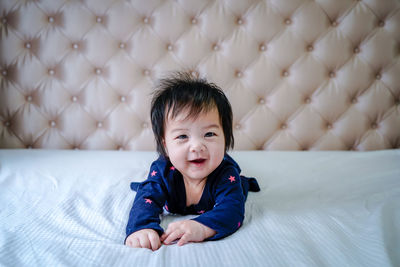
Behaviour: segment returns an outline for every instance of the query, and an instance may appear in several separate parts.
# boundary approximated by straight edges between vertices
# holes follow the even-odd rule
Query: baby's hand
[[[184,220],[175,222],[169,224],[167,229],[161,237],[162,242],[167,245],[179,238],[178,245],[181,246],[189,242],[199,242],[204,240],[207,238],[211,237],[216,234],[216,231],[200,223],[193,220]]]
[[[125,243],[127,246],[135,248],[146,248],[151,249],[154,251],[160,248],[161,244],[159,235],[155,230],[151,229],[144,229],[137,231],[128,236]]]

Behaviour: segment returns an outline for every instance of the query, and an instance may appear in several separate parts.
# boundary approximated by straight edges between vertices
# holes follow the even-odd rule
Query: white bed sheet
[[[234,234],[220,241],[193,243],[180,247],[176,245],[162,246],[156,253],[146,249],[132,249],[123,245],[127,218],[135,193],[130,190],[129,185],[131,181],[142,181],[146,176],[151,162],[157,154],[150,152],[81,151],[17,150],[0,150],[0,265],[9,266],[267,266],[400,266],[400,150],[392,150],[369,152],[235,152],[231,154],[240,164],[245,175],[257,177],[261,187],[261,193],[250,193],[246,205],[246,216],[243,226]],[[163,218],[163,227],[172,220],[183,219],[179,216],[168,216]]]

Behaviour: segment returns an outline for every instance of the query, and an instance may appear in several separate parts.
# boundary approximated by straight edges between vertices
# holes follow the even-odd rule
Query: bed
[[[400,262],[400,150],[385,150],[369,152],[292,152],[241,151],[232,153],[242,167],[243,173],[257,177],[261,188],[260,192],[250,193],[246,205],[246,216],[243,226],[234,234],[222,240],[188,244],[181,247],[175,245],[163,246],[155,252],[147,249],[133,249],[123,245],[126,222],[135,192],[130,190],[129,184],[133,181],[142,181],[146,176],[149,165],[156,156],[155,152],[147,152],[40,150],[1,150],[0,155],[0,225],[0,264],[4,266],[398,266]],[[185,218],[177,215],[165,215],[162,219],[162,227],[171,221]]]
[[[11,266],[400,266],[400,36],[400,2],[396,0],[159,0],[68,1],[64,0],[16,1],[0,1],[0,266]],[[164,246],[155,252],[145,249],[133,249],[123,245],[128,213],[135,195],[129,186],[131,182],[145,180],[150,164],[157,156],[149,115],[151,95],[158,81],[176,71],[186,71],[192,76],[205,78],[221,87],[232,104],[235,147],[230,153],[239,163],[245,175],[257,177],[262,191],[248,194],[244,225],[234,234],[220,241]],[[162,226],[185,217],[163,215]]]

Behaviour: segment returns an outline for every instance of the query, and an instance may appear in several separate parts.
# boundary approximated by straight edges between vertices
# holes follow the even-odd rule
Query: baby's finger
[[[177,230],[174,231],[168,235],[164,241],[163,242],[163,243],[168,245],[169,244],[174,241],[180,238],[183,234],[181,231]]]
[[[159,236],[156,234],[152,234],[148,236],[150,243],[151,249],[154,251],[160,248],[161,245]]]
[[[138,248],[140,247],[140,243],[139,243],[138,239],[131,236],[130,236],[126,239],[125,244],[126,246],[134,248]]]
[[[129,240],[129,242],[128,246],[129,246],[133,248],[139,248],[141,247],[140,244],[139,240],[136,238]]]
[[[166,239],[167,235],[165,232],[161,235],[160,240],[162,242]]]
[[[125,242],[125,245],[129,247],[132,247],[132,241],[129,239],[128,238]]]
[[[161,237],[161,241],[164,242],[164,241],[172,232],[176,231],[175,223],[170,223],[167,228],[165,232],[163,233]]]
[[[190,238],[188,234],[186,232],[180,239],[177,244],[179,246],[181,246],[187,244],[190,240]]]
[[[146,248],[151,249],[150,241],[149,240],[147,236],[148,235],[145,235],[141,236],[139,241],[140,243],[140,247],[142,248]]]

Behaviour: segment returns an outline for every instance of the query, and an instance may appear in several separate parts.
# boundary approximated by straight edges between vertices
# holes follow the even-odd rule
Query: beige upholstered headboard
[[[172,71],[188,70],[217,84],[225,91],[233,106],[234,120],[235,150],[367,150],[400,148],[400,1],[396,0],[173,0],[80,0],[1,0],[0,5],[0,67],[1,71],[0,114],[0,148],[29,148],[154,150],[155,146],[149,120],[150,95],[155,82]]]

